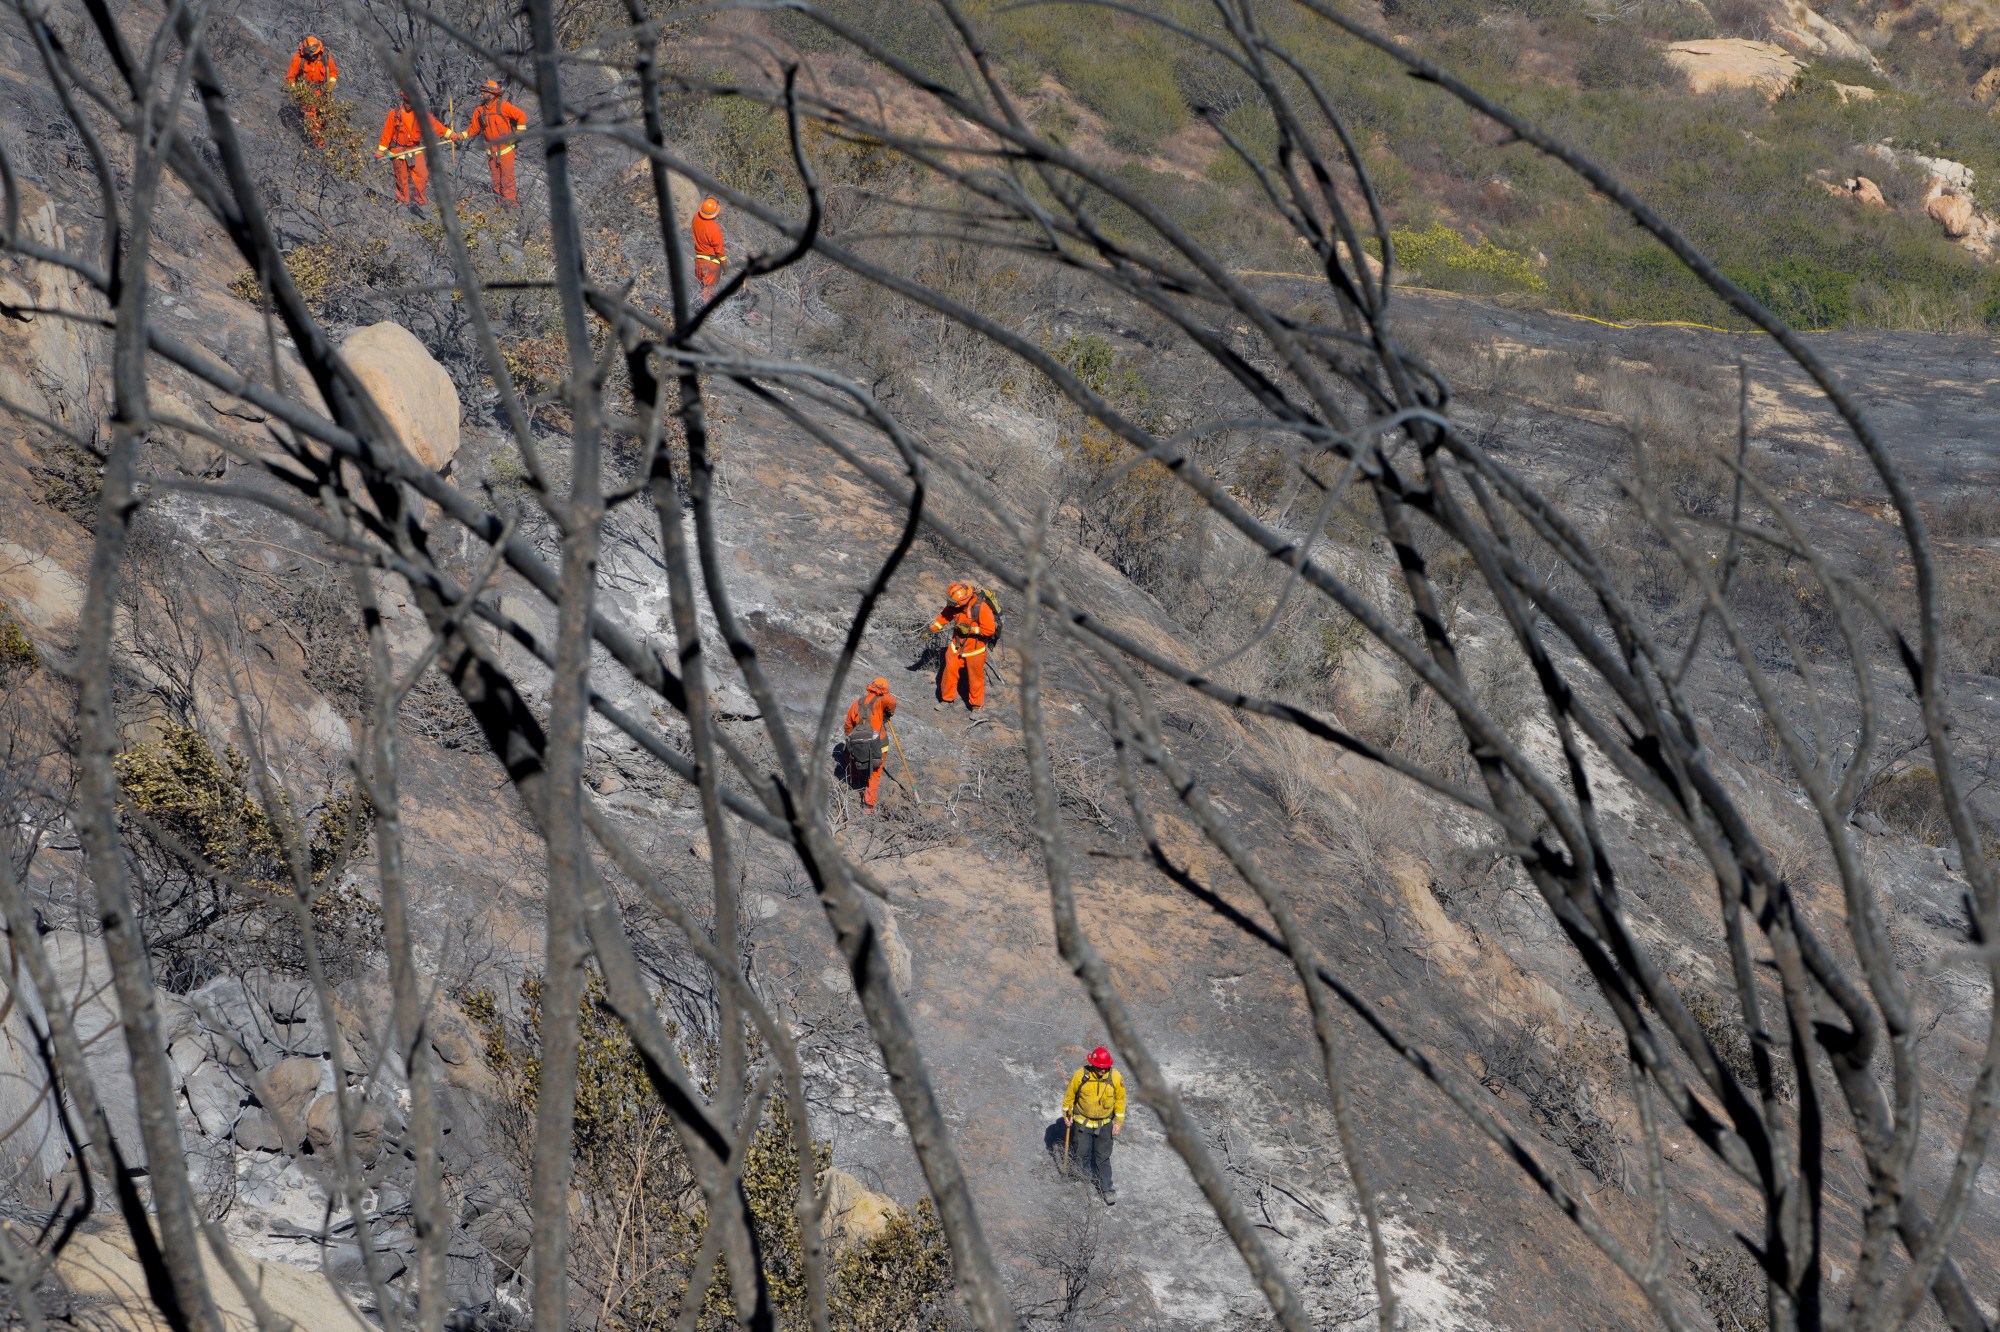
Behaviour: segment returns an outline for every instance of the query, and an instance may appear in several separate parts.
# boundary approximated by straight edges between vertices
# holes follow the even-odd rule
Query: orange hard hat
[[[878,677],[870,681],[866,691],[870,694],[886,694],[890,692],[890,685],[886,678]]]
[[[310,54],[317,54],[322,46],[321,40],[316,35],[306,35],[301,44],[301,49]]]
[[[971,600],[975,593],[975,589],[968,584],[960,583],[952,583],[948,589],[948,599],[952,604],[957,605],[963,604]]]
[[[497,97],[502,91],[502,86],[497,80],[489,79],[482,86],[482,90],[488,97]]]
[[[1100,1070],[1106,1070],[1112,1067],[1113,1061],[1110,1052],[1104,1047],[1100,1046],[1093,1050],[1088,1057],[1088,1063],[1090,1067]]]
[[[708,197],[703,200],[699,210],[699,216],[708,219],[713,219],[719,216],[719,202],[713,197]]]

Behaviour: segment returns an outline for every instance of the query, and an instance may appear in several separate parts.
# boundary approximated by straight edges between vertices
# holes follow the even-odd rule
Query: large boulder
[[[827,1193],[826,1215],[828,1236],[836,1247],[865,1242],[878,1236],[900,1212],[892,1198],[869,1189],[855,1176],[836,1168],[828,1170],[825,1182]]]
[[[1771,35],[1777,43],[1802,56],[1822,56],[1863,65],[1879,70],[1873,53],[1837,24],[1823,17],[1802,0],[1783,0],[1783,17],[1774,19],[1771,25]]]
[[[1972,199],[1955,188],[1934,180],[1924,202],[1925,212],[1941,229],[1948,238],[1959,240],[1969,236],[1974,228],[1976,217]]]
[[[120,1226],[98,1233],[81,1232],[72,1236],[55,1267],[69,1293],[83,1298],[79,1326],[130,1332],[165,1332],[170,1325],[150,1300],[146,1278],[128,1234]],[[233,1256],[279,1324],[316,1332],[377,1332],[370,1324],[355,1314],[323,1275],[279,1262],[259,1260],[238,1250]],[[257,1319],[204,1243],[202,1258],[209,1288],[221,1319],[223,1332],[255,1332]]]
[[[446,470],[460,444],[460,404],[450,376],[415,336],[394,322],[384,321],[355,332],[340,348],[347,364],[387,419],[402,444],[420,464],[434,471]]]
[[[307,1112],[321,1091],[325,1066],[320,1059],[309,1057],[284,1058],[258,1077],[256,1089],[258,1100],[294,1146],[306,1137]]]
[[[1666,62],[1681,73],[1695,94],[1734,90],[1752,90],[1769,100],[1777,98],[1791,87],[1803,65],[1797,57],[1774,43],[1745,39],[1721,38],[1670,43],[1665,53]]]

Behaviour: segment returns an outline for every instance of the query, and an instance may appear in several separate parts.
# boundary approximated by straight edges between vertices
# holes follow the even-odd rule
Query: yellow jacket
[[[1120,1074],[1115,1068],[1101,1075],[1087,1068],[1080,1068],[1071,1078],[1063,1100],[1064,1116],[1073,1116],[1086,1128],[1097,1128],[1112,1118],[1122,1123],[1126,1115],[1126,1091]]]

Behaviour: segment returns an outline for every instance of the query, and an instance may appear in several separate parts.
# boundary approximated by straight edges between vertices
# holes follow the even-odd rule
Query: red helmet
[[[1087,1063],[1091,1068],[1099,1070],[1108,1070],[1112,1067],[1113,1061],[1111,1054],[1105,1047],[1100,1046],[1093,1050],[1088,1057]]]

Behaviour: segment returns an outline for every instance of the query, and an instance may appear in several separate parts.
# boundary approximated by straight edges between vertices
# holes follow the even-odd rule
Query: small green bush
[[[0,603],[0,675],[10,672],[25,674],[34,672],[40,665],[39,653],[25,631],[4,603]]]
[[[1441,222],[1434,222],[1423,231],[1393,230],[1390,237],[1397,262],[1437,285],[1489,290],[1547,291],[1547,284],[1527,257],[1483,239],[1475,244]]]
[[[1658,47],[1637,29],[1621,23],[1598,24],[1578,62],[1577,80],[1584,89],[1625,89],[1658,87],[1666,82],[1670,73]]]

